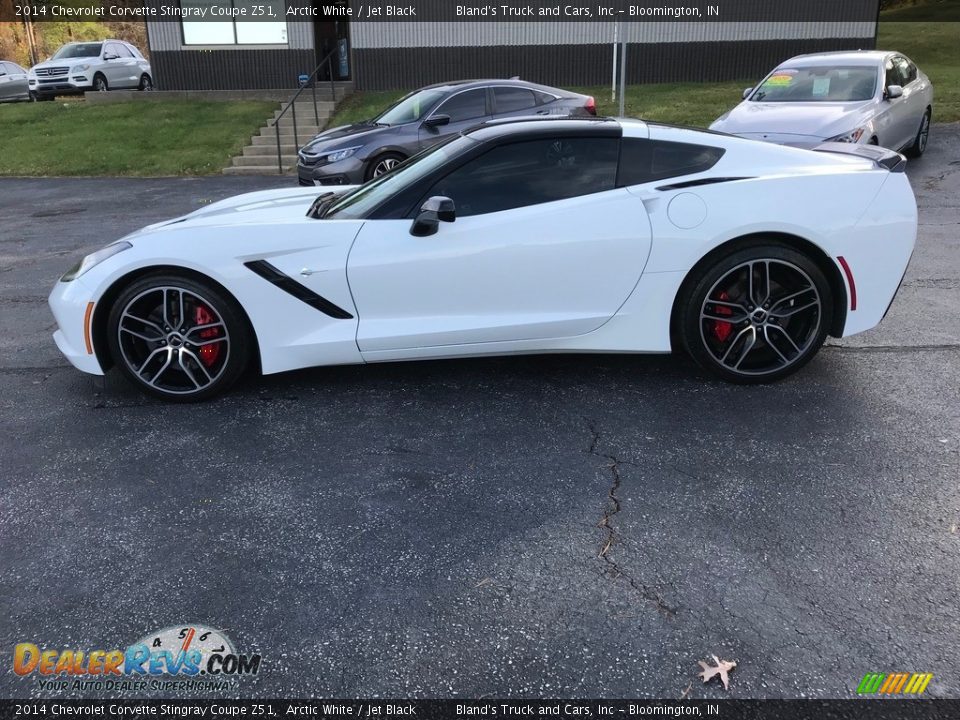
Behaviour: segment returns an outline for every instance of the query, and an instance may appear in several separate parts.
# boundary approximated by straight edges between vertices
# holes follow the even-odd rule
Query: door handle
[[[300,275],[307,277],[317,273],[322,273],[327,271],[325,269],[319,270],[305,267],[300,270]]]

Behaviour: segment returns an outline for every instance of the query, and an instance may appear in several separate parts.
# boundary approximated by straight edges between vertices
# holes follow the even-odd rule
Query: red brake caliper
[[[733,324],[724,321],[716,320],[713,322],[712,331],[715,338],[721,342],[725,342],[729,337],[733,330]],[[733,316],[733,310],[727,306],[719,305],[715,305],[715,313],[719,315],[728,316]],[[729,301],[729,296],[726,291],[722,291],[719,295],[719,300],[725,301]]]
[[[202,362],[208,367],[212,366],[219,357],[221,343],[212,343],[203,345],[199,349],[199,356]],[[215,322],[213,314],[204,305],[198,305],[195,307],[194,320],[197,325],[205,325]],[[204,340],[209,340],[217,337],[219,333],[219,328],[215,327],[202,330],[198,333],[199,337]]]

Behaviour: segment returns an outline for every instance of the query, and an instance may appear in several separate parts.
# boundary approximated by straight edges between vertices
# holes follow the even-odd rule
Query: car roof
[[[434,89],[442,89],[446,90],[461,89],[468,89],[474,87],[485,87],[491,85],[524,87],[526,88],[542,90],[556,94],[558,93],[567,96],[577,94],[562,89],[522,80],[518,78],[503,79],[491,78],[489,79],[477,79],[454,81],[434,84],[422,87],[421,90]]]
[[[100,40],[78,41],[74,41],[68,42],[63,44],[63,47],[72,45],[91,44],[101,44],[109,42],[122,43],[127,45],[131,44],[126,41],[112,38],[107,38]]]
[[[559,133],[573,135],[580,133],[621,136],[623,129],[620,122],[616,119],[607,117],[557,117],[527,116],[490,120],[465,130],[462,134],[478,141],[483,142],[505,136],[516,136]]]
[[[861,65],[866,66],[874,65],[884,61],[889,57],[898,53],[892,51],[874,50],[854,50],[823,53],[815,53],[795,56],[777,66],[781,68],[796,64],[801,64],[809,66],[826,66],[842,64],[849,66]]]

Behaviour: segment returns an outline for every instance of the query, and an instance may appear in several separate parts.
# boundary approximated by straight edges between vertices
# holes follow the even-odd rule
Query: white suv
[[[89,90],[105,91],[119,88],[153,90],[152,74],[150,65],[137,48],[126,42],[118,40],[105,40],[97,42],[85,42],[69,43],[61,47],[52,58],[32,67],[28,73],[29,91],[36,100],[52,99],[56,95],[79,93]]]

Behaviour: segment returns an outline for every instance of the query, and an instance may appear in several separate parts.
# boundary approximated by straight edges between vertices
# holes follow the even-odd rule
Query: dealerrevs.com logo
[[[198,625],[186,625],[169,627],[148,635],[123,649],[95,649],[53,648],[41,649],[37,644],[26,642],[17,644],[14,650],[13,669],[15,674],[24,677],[36,677],[42,690],[100,690],[141,691],[149,689],[230,689],[236,686],[236,676],[257,674],[260,667],[261,655],[238,653],[230,639],[221,631]]]

